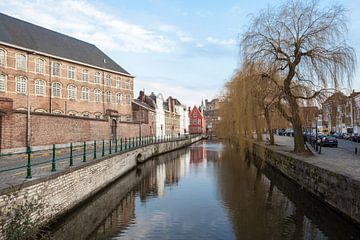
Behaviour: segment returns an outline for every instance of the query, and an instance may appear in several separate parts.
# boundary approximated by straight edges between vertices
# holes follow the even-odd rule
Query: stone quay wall
[[[290,179],[312,194],[318,199],[355,224],[360,226],[360,182],[344,174],[334,172],[314,165],[310,162],[302,159],[289,153],[281,152],[275,150],[270,147],[254,143],[253,144],[253,154]]]
[[[201,135],[196,137],[162,143],[150,144],[140,148],[124,152],[93,161],[81,166],[76,167],[60,172],[55,173],[49,176],[24,182],[23,184],[7,188],[0,191],[0,216],[5,216],[11,206],[23,204],[27,200],[36,199],[44,205],[43,216],[48,220],[54,219],[65,214],[99,191],[143,162],[152,157],[187,146],[202,139]]]

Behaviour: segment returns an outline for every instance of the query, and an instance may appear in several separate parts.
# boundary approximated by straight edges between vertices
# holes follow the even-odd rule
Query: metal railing
[[[0,169],[0,173],[26,168],[26,179],[32,179],[32,168],[35,166],[47,164],[51,163],[51,172],[57,172],[59,162],[63,163],[68,161],[68,166],[71,167],[75,165],[76,160],[85,164],[88,161],[100,159],[111,155],[128,151],[143,147],[152,144],[182,140],[200,136],[198,135],[176,135],[178,136],[167,135],[162,136],[148,136],[125,138],[105,140],[94,140],[93,143],[85,142],[80,146],[74,148],[73,143],[70,143],[68,147],[57,148],[55,143],[52,147],[50,151],[51,159],[45,159],[35,162],[33,160],[33,154],[40,151],[31,151],[31,148],[27,148],[26,155],[26,164],[24,165],[10,167],[8,168]],[[17,154],[6,154],[5,156],[19,155]],[[49,150],[43,152],[49,153]]]

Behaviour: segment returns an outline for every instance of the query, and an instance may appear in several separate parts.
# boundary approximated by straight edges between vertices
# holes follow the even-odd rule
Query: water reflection
[[[58,224],[55,233],[55,239],[360,239],[359,230],[348,223],[283,177],[272,170],[266,168],[258,169],[254,165],[261,165],[250,159],[242,159],[237,152],[218,143],[202,142],[188,148],[167,154],[145,163],[111,186]]]

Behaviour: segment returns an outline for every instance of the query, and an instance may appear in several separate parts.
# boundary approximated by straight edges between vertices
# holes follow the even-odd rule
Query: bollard
[[[96,140],[94,140],[94,155],[93,156],[95,160],[97,157],[96,153],[97,154]]]
[[[355,155],[357,155],[358,150],[356,146],[355,149]]]
[[[103,139],[102,144],[102,156],[106,155],[105,154],[105,143]]]
[[[55,144],[53,144],[52,153],[52,167],[51,172],[55,172],[56,170],[56,161],[55,163],[56,159],[56,149]]]
[[[86,162],[86,142],[84,142],[83,147],[83,162]]]
[[[111,142],[112,144],[111,138],[109,141],[109,154],[112,154],[112,147]]]
[[[27,172],[26,179],[30,179],[32,178],[31,169],[31,149],[29,145],[27,148]]]
[[[70,161],[69,166],[73,166],[73,146],[71,142],[70,144]]]
[[[321,154],[322,144],[320,144],[319,148],[319,152],[317,153]]]

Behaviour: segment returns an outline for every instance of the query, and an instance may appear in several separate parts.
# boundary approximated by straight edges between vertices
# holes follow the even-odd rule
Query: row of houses
[[[140,91],[138,97],[134,97],[134,76],[127,71],[94,45],[0,13],[0,150],[22,148],[29,146],[36,146],[106,139],[117,139],[125,137],[144,136],[157,136],[205,133],[206,129],[202,107],[188,108],[177,99],[172,97],[164,98],[162,94],[153,93],[146,95],[144,91]]]

